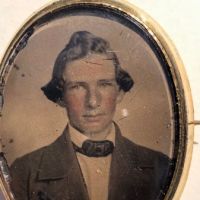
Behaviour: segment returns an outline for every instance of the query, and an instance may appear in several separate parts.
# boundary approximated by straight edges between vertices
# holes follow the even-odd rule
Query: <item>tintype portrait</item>
[[[155,199],[161,190],[169,168],[169,161],[166,155],[160,153],[135,144],[123,136],[117,124],[113,120],[113,116],[117,105],[122,99],[126,92],[130,90],[134,84],[133,80],[130,76],[120,65],[117,56],[107,41],[86,31],[74,32],[68,43],[59,54],[55,61],[52,78],[48,84],[41,88],[48,99],[66,108],[69,121],[68,125],[63,133],[54,143],[39,150],[33,152],[15,161],[11,167],[12,183],[12,188],[17,199],[40,199],[44,198],[53,199],[133,199]]]
[[[134,21],[130,22],[107,10],[84,8],[80,7],[65,11],[61,10],[51,15],[45,16],[32,25],[22,38],[17,51],[13,56],[10,63],[13,69],[9,71],[4,94],[4,105],[1,130],[4,151],[10,167],[11,182],[10,186],[16,200],[132,200],[148,200],[163,199],[167,193],[176,163],[177,150],[176,145],[177,123],[176,97],[173,84],[169,83],[172,79],[161,51],[150,36]]]

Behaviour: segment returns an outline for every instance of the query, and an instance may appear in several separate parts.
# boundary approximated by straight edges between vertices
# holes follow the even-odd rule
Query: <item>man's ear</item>
[[[125,94],[125,92],[121,89],[120,88],[117,98],[117,103],[120,103],[122,101]]]

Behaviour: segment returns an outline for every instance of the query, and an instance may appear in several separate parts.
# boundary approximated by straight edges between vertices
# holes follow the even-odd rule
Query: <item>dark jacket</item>
[[[76,155],[69,137],[66,130],[55,142],[49,145],[24,156],[16,160],[11,167],[11,175],[13,180],[11,186],[17,200],[87,200],[89,199],[86,186],[80,169]],[[168,157],[161,153],[140,146],[133,143],[121,135],[120,131],[116,126],[116,142],[112,157],[110,173],[109,194],[108,200],[152,200],[159,199],[159,197],[162,193],[163,186],[165,185],[169,171],[169,161]]]

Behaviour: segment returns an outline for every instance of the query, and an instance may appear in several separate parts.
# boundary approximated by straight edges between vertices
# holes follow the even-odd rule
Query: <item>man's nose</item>
[[[101,96],[99,91],[95,87],[93,88],[89,88],[87,96],[87,101],[86,103],[88,107],[92,108],[96,108],[100,106]]]

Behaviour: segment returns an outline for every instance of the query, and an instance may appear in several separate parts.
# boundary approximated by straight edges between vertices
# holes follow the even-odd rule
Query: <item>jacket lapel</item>
[[[82,173],[67,130],[57,140],[44,151],[38,171],[37,182],[37,186],[44,197],[46,194],[46,199],[75,200],[89,200],[87,189],[83,177]],[[141,162],[139,156],[141,156],[137,146],[133,143],[124,138],[121,134],[119,129],[116,124],[116,143],[112,156],[110,172],[109,189],[108,200],[137,199],[145,199],[145,191],[151,191],[150,187],[153,171],[153,167],[148,164]],[[149,170],[141,170],[146,168]],[[38,191],[36,187],[34,191]]]
[[[48,183],[48,185],[45,192],[53,199],[58,199],[65,200],[63,199],[78,200],[81,198],[83,200],[87,200],[89,199],[87,191],[79,164],[72,145],[67,129],[66,129],[62,135],[62,136],[57,139],[45,152],[42,158],[39,170],[38,177],[38,181]]]
[[[144,192],[145,187],[143,187],[143,183],[148,182],[150,176],[147,174],[142,170],[141,169],[145,167],[145,163],[140,163],[139,158],[137,146],[133,143],[129,141],[122,136],[120,131],[116,124],[115,123],[116,131],[116,143],[115,148],[113,152],[110,171],[109,193],[109,197],[108,200],[134,199],[145,199],[145,190]],[[150,170],[150,175],[152,170],[152,166],[147,166]],[[143,196],[144,198],[141,197]]]

